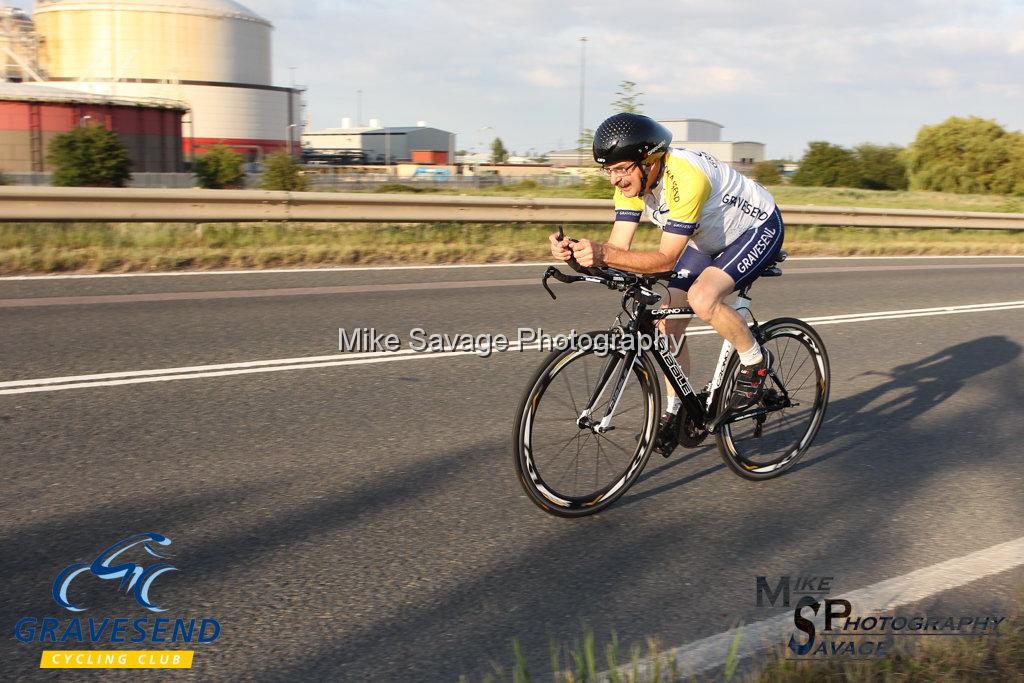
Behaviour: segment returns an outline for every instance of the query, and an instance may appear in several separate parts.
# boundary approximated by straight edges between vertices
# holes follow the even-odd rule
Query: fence
[[[0,187],[0,215],[5,221],[90,222],[238,222],[269,221],[382,222],[460,222],[608,223],[612,216],[611,200],[513,197],[306,192],[295,193],[246,190],[205,190],[25,187]],[[1023,230],[1024,214],[801,206],[780,206],[787,225]]]
[[[453,188],[475,188],[513,185],[528,181],[547,187],[564,187],[577,185],[583,180],[579,177],[566,174],[546,174],[533,176],[465,175],[428,175],[408,177],[400,177],[387,173],[333,173],[314,166],[305,170],[313,189],[346,191],[359,190],[372,190],[396,183],[416,188],[434,189]],[[132,175],[127,187],[138,188],[159,188],[190,189],[197,187],[197,179],[193,173],[169,173],[139,172]],[[51,186],[51,172],[3,172],[3,178],[9,185],[24,186]],[[258,189],[262,181],[262,172],[246,173],[244,184],[246,189]]]

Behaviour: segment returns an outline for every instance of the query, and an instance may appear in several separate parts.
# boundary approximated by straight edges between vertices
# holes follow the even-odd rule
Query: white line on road
[[[520,263],[455,264],[386,266],[348,266],[313,268],[289,268],[233,270],[210,270],[158,272],[26,275],[0,277],[0,281],[51,280],[149,277],[166,277],[220,275],[288,274],[301,273],[335,273],[373,271],[419,270],[525,267],[539,267],[563,264],[556,262],[524,262]],[[948,256],[908,255],[906,256],[832,256],[810,257],[789,257],[786,262],[833,260],[897,260],[920,259],[956,259],[962,261],[972,259],[1024,259],[1022,255],[1000,255]]]
[[[111,386],[190,379],[320,368],[472,355],[479,355],[476,350],[456,350],[437,352],[420,352],[407,349],[394,352],[367,352],[265,360],[168,368],[6,381],[0,383],[0,395],[43,392],[92,387]],[[932,308],[883,311],[803,318],[807,322],[820,325],[838,324],[929,316],[1022,309],[1024,301],[1008,301]],[[709,335],[716,333],[709,326],[688,329],[687,336]],[[517,351],[539,348],[536,344],[521,346],[513,341],[508,351]]]
[[[847,593],[836,595],[850,601],[854,611],[853,617],[888,611],[922,600],[936,594],[1024,565],[1024,536],[1017,539],[930,566]],[[675,659],[680,670],[688,676],[695,676],[723,665],[730,647],[736,639],[737,629],[732,629],[688,644],[663,651],[656,656],[659,660]],[[788,637],[794,633],[794,615],[792,611],[742,627],[737,653],[738,658],[743,659],[788,642]],[[806,609],[803,616],[815,622],[817,631],[823,630],[824,611],[816,618]],[[641,661],[641,668],[650,672],[656,659],[651,658]],[[632,665],[621,667],[621,673],[628,673]],[[611,677],[606,671],[598,679],[607,680]]]

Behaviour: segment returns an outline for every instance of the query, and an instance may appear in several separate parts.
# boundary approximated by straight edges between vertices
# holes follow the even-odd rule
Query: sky
[[[1024,130],[1024,0],[760,0],[686,0],[633,2],[534,0],[504,2],[450,0],[241,0],[243,4],[273,23],[274,83],[306,86],[307,117],[313,130],[340,126],[343,117],[357,118],[357,91],[362,90],[362,117],[396,127],[420,122],[456,133],[459,149],[485,148],[497,135],[511,151],[537,153],[575,145],[579,122],[581,37],[586,36],[584,127],[593,129],[613,111],[611,105],[622,80],[636,81],[643,113],[660,119],[703,118],[722,123],[724,140],[764,142],[768,158],[800,158],[809,141],[823,140],[848,146],[864,142],[908,144],[922,125],[937,123],[953,115],[976,115],[996,120],[1007,129]]]

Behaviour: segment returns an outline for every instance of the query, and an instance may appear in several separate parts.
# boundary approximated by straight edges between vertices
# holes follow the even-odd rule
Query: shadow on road
[[[509,638],[519,636],[537,671],[543,671],[548,638],[573,636],[586,618],[602,637],[619,624],[623,642],[636,642],[664,626],[651,620],[670,606],[704,604],[711,594],[732,594],[727,589],[701,582],[701,575],[715,577],[733,569],[738,556],[752,569],[795,553],[802,568],[853,566],[866,548],[892,544],[902,529],[886,505],[867,505],[883,483],[911,498],[946,463],[920,444],[924,429],[916,419],[955,395],[973,378],[1018,360],[1022,347],[1004,337],[991,336],[960,344],[884,373],[886,382],[833,402],[812,456],[793,472],[836,458],[849,459],[850,467],[823,468],[814,485],[835,490],[855,487],[864,494],[856,521],[859,545],[849,545],[851,521],[837,514],[820,543],[815,535],[822,525],[818,500],[799,495],[800,477],[783,476],[770,488],[733,477],[716,477],[714,494],[698,515],[658,515],[662,494],[701,480],[725,467],[718,463],[652,489],[630,495],[604,514],[581,520],[555,520],[536,510],[519,492],[510,468],[505,435],[456,450],[423,453],[421,458],[375,477],[369,486],[317,500],[307,498],[194,543],[181,559],[204,583],[167,593],[168,602],[201,600],[233,621],[230,676],[260,680],[450,680],[485,669],[487,656],[507,659]],[[364,573],[395,597],[388,610],[349,620],[347,609],[358,598],[342,590],[328,591],[314,579],[299,586],[312,592],[279,613],[267,608],[264,623],[252,622],[250,613],[228,614],[232,599],[251,601],[248,584],[268,585],[268,579],[291,581],[304,572],[331,571],[369,536],[388,554],[361,558]],[[0,550],[14,553],[36,544],[28,561],[4,560],[2,576],[14,591],[45,591],[59,565],[79,558],[64,549],[68,539],[105,536],[126,511],[98,509],[77,519],[61,518],[4,533]],[[451,570],[453,577],[440,577],[426,591],[388,582],[415,569],[419,558],[439,545],[457,546],[470,555],[491,541],[476,530],[512,528],[517,532],[502,561]],[[181,520],[181,531],[219,513],[218,505],[233,492],[168,503],[158,496],[132,506],[140,524],[172,516]],[[330,635],[304,641],[301,626],[312,610],[332,615]],[[1019,406],[1021,389],[1018,378],[995,376],[991,390]],[[715,449],[706,447],[653,469],[647,477],[660,476]],[[378,526],[398,518],[413,531],[396,538],[373,536]],[[1007,405],[970,405],[959,419],[981,421]],[[286,637],[300,644],[257,658],[251,654]],[[705,634],[729,626],[717,613],[694,627]],[[883,473],[863,465],[895,467],[888,451],[901,452],[911,462]],[[8,627],[16,613],[30,608],[22,596],[2,614]],[[947,451],[963,448],[972,436],[952,434],[944,445]],[[279,558],[296,558],[296,550],[311,545],[318,549],[287,566]],[[455,476],[477,483],[484,490],[460,491]],[[753,611],[747,603],[720,607],[734,614]],[[879,423],[884,423],[890,443],[878,447]],[[468,516],[480,522],[468,532],[458,525]],[[1000,454],[980,453],[978,467]],[[342,576],[335,587],[356,583]]]

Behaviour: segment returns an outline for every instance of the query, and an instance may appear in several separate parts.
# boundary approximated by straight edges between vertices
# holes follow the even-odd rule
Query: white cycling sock
[[[756,342],[749,350],[739,352],[740,362],[745,366],[752,366],[758,364],[763,360],[763,356],[761,348]]]
[[[667,408],[665,413],[672,414],[677,414],[682,404],[681,399],[677,396],[673,396],[669,399]]]

